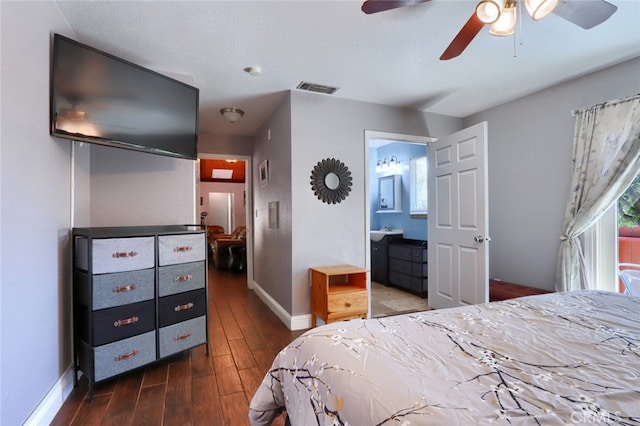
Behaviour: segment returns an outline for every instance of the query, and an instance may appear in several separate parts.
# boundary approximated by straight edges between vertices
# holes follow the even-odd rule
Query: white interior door
[[[233,193],[223,193],[211,192],[209,195],[209,210],[207,219],[208,225],[219,225],[225,227],[225,232],[232,233],[234,225],[233,220]]]
[[[441,139],[430,145],[428,159],[428,201],[429,209],[428,232],[428,289],[429,305],[435,309],[471,304],[484,303],[488,301],[488,242],[487,161],[487,123],[483,122]]]

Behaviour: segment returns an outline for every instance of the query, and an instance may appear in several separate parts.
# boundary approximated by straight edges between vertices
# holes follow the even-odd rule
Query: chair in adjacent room
[[[619,276],[622,281],[624,285],[625,289],[624,293],[634,296],[640,296],[640,264],[622,263],[619,266]]]
[[[237,258],[233,260],[232,254],[243,256],[246,248],[246,226],[239,226],[234,229],[233,234],[226,234],[223,236],[216,238],[213,245],[213,258],[214,266],[218,269],[228,269],[232,266],[236,265],[244,269],[244,261],[240,262]],[[240,249],[230,249],[230,247],[237,247]],[[235,260],[235,262],[230,261]]]

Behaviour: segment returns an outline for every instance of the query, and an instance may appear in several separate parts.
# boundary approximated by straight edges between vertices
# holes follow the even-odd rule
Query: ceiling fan
[[[604,0],[587,1],[583,0],[480,0],[476,7],[475,11],[440,57],[440,60],[449,60],[460,55],[485,25],[491,25],[490,34],[498,36],[505,36],[513,34],[515,29],[517,1],[523,2],[527,11],[533,20],[539,20],[552,13],[564,19],[585,29],[589,29],[604,22],[617,10],[616,6]],[[361,8],[364,13],[370,14],[427,2],[431,0],[365,0]]]

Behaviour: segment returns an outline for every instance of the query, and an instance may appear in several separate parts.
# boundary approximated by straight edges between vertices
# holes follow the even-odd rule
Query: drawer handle
[[[114,287],[112,290],[113,293],[118,293],[122,292],[131,291],[136,289],[139,287],[135,284],[131,284],[129,285],[118,287]]]
[[[191,337],[193,334],[192,332],[188,332],[188,333],[174,337],[175,342],[176,341],[180,341],[185,340]]]
[[[132,317],[127,319],[119,320],[115,321],[114,323],[114,327],[119,327],[121,326],[133,324],[139,321],[139,317],[135,316]]]
[[[112,257],[118,259],[116,258],[121,258],[134,257],[138,255],[138,253],[134,251],[129,251],[131,252],[117,252],[112,254]]]
[[[126,360],[135,356],[140,352],[138,350],[134,350],[130,352],[125,354],[115,356],[114,359],[114,361],[119,361]]]
[[[351,303],[347,302],[345,303],[345,307],[351,307],[352,306]]]
[[[174,252],[185,252],[193,250],[193,247],[191,246],[178,246],[173,249]]]
[[[193,308],[194,304],[191,302],[188,303],[183,305],[179,305],[174,308],[175,313],[176,312],[179,312],[183,310],[187,310]]]
[[[193,278],[191,274],[187,274],[189,275],[176,276],[174,279],[174,282],[182,282],[190,280]]]

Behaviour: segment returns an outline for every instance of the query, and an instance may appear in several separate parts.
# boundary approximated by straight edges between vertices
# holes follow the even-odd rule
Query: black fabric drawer
[[[412,265],[410,261],[391,258],[389,261],[389,271],[398,272],[404,274],[410,275],[412,271]]]
[[[159,326],[163,327],[200,316],[205,315],[206,311],[206,294],[205,289],[196,290],[159,298]]]
[[[93,312],[93,346],[97,346],[134,336],[155,329],[155,306],[153,300],[141,302],[97,311]]]
[[[420,277],[420,278],[429,276],[428,275],[428,264],[424,263],[412,263],[411,274],[412,276],[416,277]]]
[[[390,244],[389,247],[389,257],[394,258],[402,259],[410,261],[412,256],[412,247],[404,245],[398,245]]]

